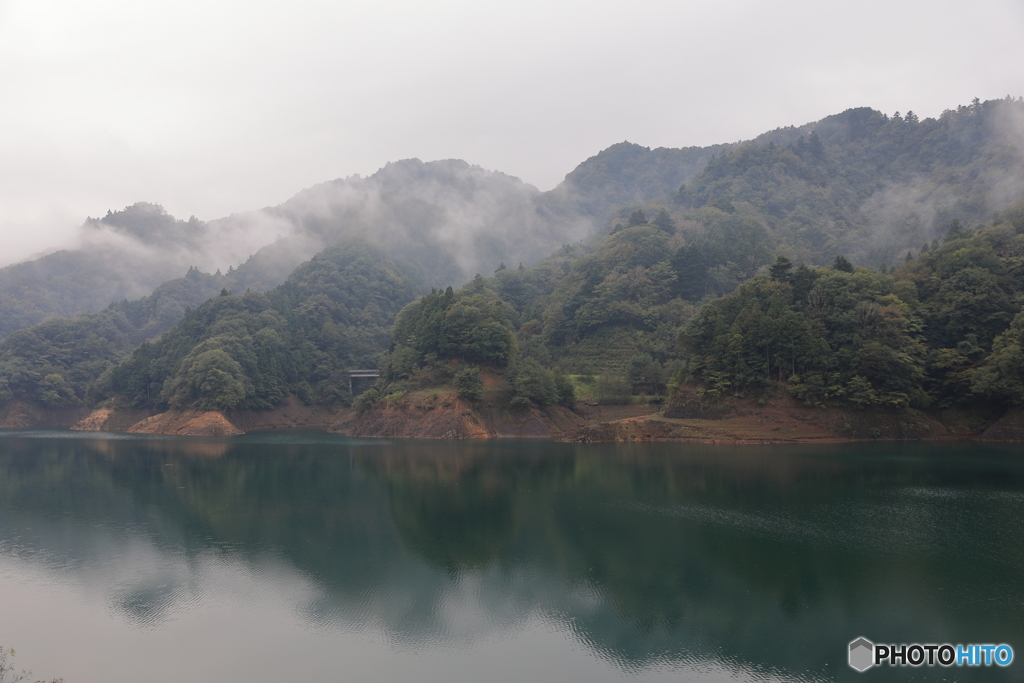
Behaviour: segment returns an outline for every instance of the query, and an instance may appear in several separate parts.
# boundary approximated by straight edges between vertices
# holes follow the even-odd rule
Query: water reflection
[[[562,642],[549,656],[551,665],[577,674],[580,644],[592,660],[613,665],[588,675],[658,677],[824,680],[857,678],[845,665],[845,643],[862,634],[881,642],[1008,642],[1024,653],[1021,571],[1024,545],[1016,528],[1024,517],[1024,471],[1011,448],[905,445],[740,448],[646,444],[576,445],[529,442],[410,442],[352,441],[315,435],[249,436],[231,439],[88,438],[42,433],[9,433],[0,442],[0,566],[101,598],[114,620],[158,637],[169,624],[217,604],[281,603],[313,634],[381,634],[390,645],[428,658],[457,648],[507,657],[500,644],[512,633],[527,639],[549,633],[535,651]],[[946,670],[875,671],[875,678],[948,677]],[[956,678],[1014,679],[1011,670],[956,670]],[[18,628],[0,634],[10,641]]]

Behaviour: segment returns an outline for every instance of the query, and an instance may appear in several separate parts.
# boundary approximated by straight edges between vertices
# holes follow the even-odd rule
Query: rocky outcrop
[[[338,420],[338,410],[321,406],[306,406],[293,398],[284,404],[271,409],[229,412],[174,410],[155,415],[137,409],[125,408],[100,408],[92,411],[71,425],[70,429],[86,431],[116,431],[134,433],[150,433],[188,435],[208,435],[217,436],[239,434],[251,431],[290,430],[325,430]]]
[[[949,430],[937,416],[910,409],[895,411],[862,411],[828,407],[807,407],[784,392],[754,398],[735,395],[711,402],[690,388],[681,387],[663,413],[629,417],[590,425],[565,440],[583,442],[620,441],[695,441],[729,443],[805,443],[859,440],[940,440],[970,438],[972,433]],[[1000,440],[1005,440],[1005,433],[999,433]]]
[[[230,436],[244,433],[229,421],[222,413],[215,411],[189,411],[173,410],[143,419],[127,429],[129,433],[178,435],[187,436]]]

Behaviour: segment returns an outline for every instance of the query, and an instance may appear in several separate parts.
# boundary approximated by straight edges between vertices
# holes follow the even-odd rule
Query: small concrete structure
[[[378,369],[351,369],[347,371],[349,378],[349,384],[350,394],[354,395],[353,379],[377,379],[380,374]]]

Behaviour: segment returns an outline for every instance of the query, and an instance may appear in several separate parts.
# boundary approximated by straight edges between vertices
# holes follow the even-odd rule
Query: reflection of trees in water
[[[402,442],[363,446],[328,440],[323,445],[278,445],[232,442],[219,458],[196,457],[184,441],[5,440],[0,460],[0,510],[19,509],[39,528],[56,530],[32,543],[57,549],[72,565],[96,551],[68,530],[75,520],[108,519],[144,530],[157,546],[194,558],[215,548],[256,566],[269,554],[282,555],[323,589],[323,596],[306,609],[316,622],[365,620],[417,640],[444,636],[445,596],[469,578],[482,583],[478,600],[504,623],[538,611],[565,624],[590,646],[628,667],[704,656],[789,670],[819,670],[855,630],[892,631],[912,640],[948,637],[951,623],[1005,640],[1019,631],[1011,608],[977,607],[992,596],[1020,595],[1005,570],[1024,561],[1020,539],[1000,536],[1022,508],[1019,494],[985,497],[991,490],[1021,491],[1022,471],[1009,461],[974,455],[969,470],[940,450],[926,463],[905,446],[873,446],[878,460],[849,457],[845,448],[774,449],[660,446],[651,444],[587,446],[514,442]],[[133,586],[118,598],[139,623],[151,623],[187,578],[154,572],[150,583]],[[907,491],[959,491],[952,499],[907,496]],[[971,558],[952,551],[961,542],[983,550]],[[942,589],[966,585],[973,589],[935,601]]]
[[[496,482],[489,486],[480,482],[471,474],[453,485],[403,480],[389,482],[388,490],[393,524],[400,540],[427,561],[444,567],[453,574],[464,569],[484,568],[493,561],[503,560],[513,535],[513,511],[511,494]]]
[[[949,622],[983,624],[990,616],[967,602],[939,604],[931,597],[942,587],[973,581],[978,568],[928,537],[922,521],[943,519],[933,529],[962,527],[960,537],[1000,548],[999,531],[968,531],[977,521],[941,505],[910,504],[899,494],[908,486],[1021,488],[1021,471],[1002,459],[965,471],[959,458],[938,456],[924,467],[913,446],[871,445],[879,460],[871,462],[842,456],[850,447],[829,447],[813,450],[703,448],[679,458],[678,447],[575,447],[544,444],[522,452],[495,445],[432,453],[410,447],[360,461],[363,467],[387,479],[399,537],[412,548],[444,566],[478,567],[487,558],[507,572],[526,565],[570,588],[545,597],[544,608],[565,618],[586,642],[622,662],[641,664],[663,657],[682,658],[723,649],[748,661],[775,661],[812,668],[822,665],[853,628],[884,625],[947,637]],[[468,518],[487,523],[500,508],[501,522],[491,527],[492,536],[462,533]],[[600,609],[582,608],[572,590],[600,596]],[[886,614],[893,600],[908,614]],[[1005,575],[992,578],[1012,591]],[[1011,553],[1024,560],[1019,544]]]

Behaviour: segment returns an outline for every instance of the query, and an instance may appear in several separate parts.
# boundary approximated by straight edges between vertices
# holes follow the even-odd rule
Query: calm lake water
[[[50,431],[0,431],[0,644],[17,649],[17,665],[71,683],[138,681],[629,681],[1024,680],[1024,454],[1019,446],[915,444],[743,447],[667,444],[574,445],[530,441],[464,442],[355,440],[316,434],[252,435],[227,439],[149,438]],[[860,635],[876,642],[1009,643],[1018,660],[1005,669],[872,669],[860,675],[846,665],[846,644]]]

